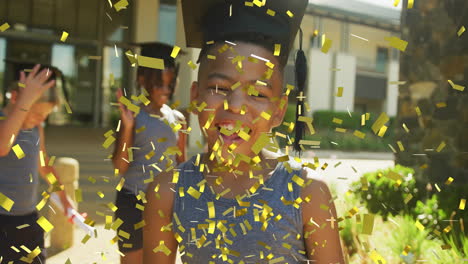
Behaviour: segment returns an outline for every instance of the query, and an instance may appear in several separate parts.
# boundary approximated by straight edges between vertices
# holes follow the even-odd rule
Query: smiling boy
[[[296,163],[288,161],[289,157],[268,151],[273,128],[281,124],[286,110],[287,96],[283,88],[283,71],[308,2],[304,0],[273,0],[256,2],[210,0],[196,1],[182,1],[188,46],[202,47],[198,80],[191,86],[191,97],[208,145],[208,152],[197,155],[174,171],[162,174],[148,189],[148,203],[144,212],[146,224],[144,228],[144,263],[174,263],[178,246],[183,263],[306,263],[308,259],[320,263],[344,263],[338,231],[327,219],[337,219],[336,212],[329,190],[323,182],[308,179],[315,172]],[[196,5],[201,12],[194,12]],[[278,44],[282,50],[278,55]]]

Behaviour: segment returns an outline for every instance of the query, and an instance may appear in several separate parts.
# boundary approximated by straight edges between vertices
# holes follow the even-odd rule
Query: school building
[[[73,114],[57,113],[50,119],[53,123],[100,127],[110,125],[112,118],[110,102],[115,101],[114,90],[120,86],[134,92],[135,82],[135,73],[124,53],[135,46],[131,43],[159,41],[184,47],[185,43],[180,4],[180,0],[128,0],[128,5],[122,0],[97,1],[93,0],[0,0],[0,26],[8,22],[9,28],[0,33],[0,82],[3,98],[6,88],[12,81],[12,66],[3,62],[5,58],[51,64],[60,68],[66,76],[66,88],[69,93]],[[313,110],[357,111],[366,112],[386,112],[391,116],[396,115],[397,109],[398,86],[390,83],[398,81],[399,63],[399,53],[383,38],[398,35],[400,27],[400,10],[366,3],[356,0],[311,0],[302,27],[304,34],[304,47],[309,60],[309,80],[307,100]],[[180,107],[184,109],[189,103],[188,89],[197,72],[186,65],[189,60],[196,61],[199,51],[191,49],[181,58],[180,84],[175,96],[181,102]],[[327,54],[321,51],[323,34],[333,42]],[[292,84],[293,54],[289,62],[286,81]],[[337,87],[343,87],[343,96],[336,97]],[[319,31],[319,38],[311,42],[314,30]],[[69,34],[65,42],[61,41],[63,30]],[[124,6],[117,12],[117,6]]]

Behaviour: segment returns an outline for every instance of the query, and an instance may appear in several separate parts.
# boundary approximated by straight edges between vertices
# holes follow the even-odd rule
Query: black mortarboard
[[[60,97],[59,89],[63,90],[61,91],[65,100],[68,101],[68,93],[66,89],[66,85],[63,73],[56,67],[49,65],[41,64],[39,71],[41,71],[48,68],[50,76],[49,80],[56,80],[56,88],[58,85],[60,89],[52,88],[45,92],[41,98],[41,100],[52,101],[58,101]],[[29,70],[31,70],[37,63],[30,62],[21,60],[11,59],[6,58],[4,61],[12,66],[14,82],[20,80],[20,72],[24,71],[27,76]]]
[[[182,7],[187,47],[204,48],[209,41],[242,40],[242,35],[258,35],[271,40],[276,44],[281,44],[281,55],[287,58],[292,49],[303,18],[308,5],[308,0],[253,0],[249,1],[243,0],[182,0]],[[305,114],[303,101],[307,75],[307,63],[305,55],[302,49],[302,30],[300,37],[300,48],[296,55],[295,64],[295,73],[298,98],[296,116],[296,128],[294,146],[296,151],[301,151],[300,141],[304,135],[305,123],[298,119]]]
[[[223,40],[223,38],[249,33],[260,34],[275,40],[278,44],[282,44],[282,51],[288,54],[292,48],[309,0],[257,0],[253,1],[237,0],[204,0],[200,1],[188,0],[182,0],[182,7],[186,38],[187,43],[187,47],[191,47],[202,48],[206,42],[211,41]]]

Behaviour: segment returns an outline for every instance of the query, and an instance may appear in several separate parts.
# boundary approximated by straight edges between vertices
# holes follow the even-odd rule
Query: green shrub
[[[413,169],[398,165],[394,167],[384,170],[379,170],[375,172],[366,173],[362,177],[366,179],[368,183],[368,190],[363,190],[362,181],[356,182],[352,184],[352,188],[363,200],[367,208],[371,213],[381,215],[386,220],[389,215],[397,215],[405,212],[410,213],[410,208],[414,208],[418,199],[418,190],[416,187],[416,182],[413,176],[414,172]],[[390,172],[395,173],[401,176],[401,184],[398,186],[396,181],[389,178]],[[412,195],[414,197],[409,202],[405,204],[405,199],[408,195]]]

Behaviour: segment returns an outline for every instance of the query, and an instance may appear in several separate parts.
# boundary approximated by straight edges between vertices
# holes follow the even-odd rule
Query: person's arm
[[[313,260],[318,263],[336,263],[345,264],[338,229],[336,209],[330,193],[329,189],[325,183],[314,179],[311,184],[302,189],[302,199],[308,196],[311,198],[311,201],[302,203],[303,219],[303,226],[304,236],[307,254],[307,258]],[[303,178],[307,179],[307,171],[303,170]]]
[[[172,223],[174,192],[171,191],[170,183],[172,175],[170,172],[163,172],[156,177],[155,181],[151,183],[148,187],[146,195],[147,201],[143,215],[144,220],[146,224],[143,228],[143,264],[152,264],[156,263],[161,264],[174,264],[177,253],[178,244],[172,231],[161,231],[162,227],[166,227]],[[159,247],[168,249],[170,253],[167,256],[162,250],[154,250]],[[162,241],[165,242],[162,247]],[[157,193],[155,190],[157,187]]]
[[[178,147],[181,152],[181,155],[177,155],[176,160],[178,164],[185,162],[186,158],[186,150],[187,138],[187,134],[182,132],[179,132],[179,138],[177,144]],[[183,131],[187,129],[187,125],[183,123],[182,127]]]
[[[12,147],[11,140],[16,138],[31,107],[38,98],[48,89],[55,85],[55,80],[49,81],[50,75],[48,77],[46,68],[38,73],[40,65],[36,65],[32,70],[30,74],[26,77],[24,72],[20,72],[20,79],[19,83],[24,84],[24,88],[20,87],[18,93],[12,108],[8,114],[5,120],[0,121],[0,157],[8,155]]]
[[[112,161],[115,169],[118,169],[120,174],[125,173],[129,166],[128,153],[128,149],[133,146],[134,130],[134,126],[135,120],[132,112],[126,108],[123,104],[119,102],[119,108],[121,116],[121,124],[119,132],[117,133],[117,137],[112,158]],[[120,88],[117,92],[117,100],[122,96],[122,91]]]
[[[43,126],[39,125],[38,128],[40,138],[39,143],[40,141],[40,151],[42,151],[43,157],[43,162],[40,156],[38,161],[39,165],[39,174],[49,185],[52,184],[47,177],[48,174],[51,173],[55,176],[59,185],[61,185],[60,174],[59,176],[53,166],[49,166],[49,158],[45,146],[45,138]],[[68,209],[69,208],[74,208],[73,204],[68,198],[64,190],[56,192],[59,196],[62,203],[64,210],[65,215]]]

